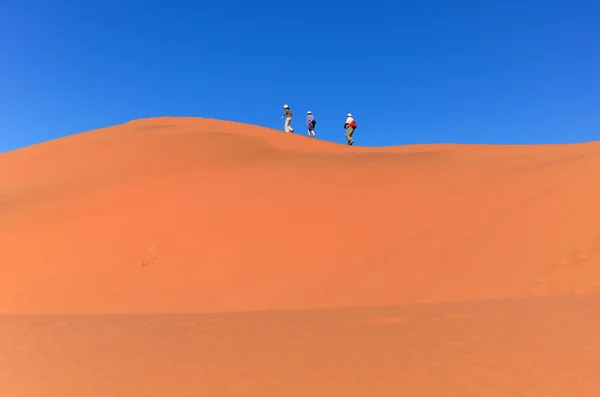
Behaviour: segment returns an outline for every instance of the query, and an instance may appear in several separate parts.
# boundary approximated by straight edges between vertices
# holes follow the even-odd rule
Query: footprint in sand
[[[540,279],[534,282],[531,286],[530,292],[533,297],[538,297],[554,295],[558,291],[554,291],[560,284],[564,276],[570,272],[576,271],[575,269],[584,265],[590,260],[590,255],[594,254],[595,250],[600,250],[600,243],[597,243],[594,239],[593,245],[580,249],[576,249],[570,252],[567,256],[567,258],[554,267],[547,273],[545,278]],[[596,288],[594,287],[583,287],[571,291],[572,294],[581,294],[594,293],[592,292],[576,292],[579,291],[587,291],[587,288]]]

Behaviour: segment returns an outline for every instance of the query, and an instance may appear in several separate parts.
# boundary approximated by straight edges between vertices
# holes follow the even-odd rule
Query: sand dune
[[[69,396],[73,395],[174,396],[332,396],[400,395],[423,396],[597,396],[600,383],[592,380],[598,363],[590,349],[600,349],[600,339],[592,330],[598,327],[600,280],[600,143],[527,146],[435,145],[378,148],[350,147],[248,125],[207,119],[153,118],[84,133],[0,154],[0,313],[6,314],[0,321],[0,390],[9,390],[10,396]]]
[[[68,137],[0,155],[0,239],[3,243],[0,288],[0,312],[45,314],[100,313],[173,313],[326,308],[569,294],[600,289],[600,184],[600,145],[595,143],[563,146],[501,147],[447,145],[376,149],[337,145],[256,127],[209,120],[165,118],[138,121]]]
[[[250,397],[361,396],[474,397],[526,396],[531,397],[597,397],[600,392],[598,378],[600,339],[598,331],[599,297],[580,296],[492,302],[478,302],[411,305],[399,308],[267,312],[239,314],[131,316],[0,317],[0,368],[0,385],[5,396],[64,397],[103,397],[107,396],[152,397],[174,396],[179,397],[211,396]]]

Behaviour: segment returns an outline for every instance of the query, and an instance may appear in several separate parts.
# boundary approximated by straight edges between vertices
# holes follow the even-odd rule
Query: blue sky
[[[355,134],[356,145],[386,145],[445,142],[470,143],[548,143],[598,140],[600,124],[600,1],[463,0],[277,1],[143,1],[139,0],[63,1],[20,0],[4,3],[0,10],[0,152],[62,136],[146,117],[161,116],[192,116],[225,119],[284,129],[280,118],[284,102],[292,106],[296,131],[304,134],[305,111],[311,109],[318,121],[317,133],[320,138],[343,143],[343,122],[348,111],[353,113],[359,126]]]

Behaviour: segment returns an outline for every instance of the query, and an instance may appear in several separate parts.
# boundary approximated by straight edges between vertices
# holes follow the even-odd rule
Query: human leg
[[[355,128],[349,127],[345,129],[347,130],[346,131],[345,136],[347,140],[349,145],[352,145],[354,141],[353,140],[352,136]]]
[[[286,116],[284,126],[284,130],[285,132],[289,132],[289,127],[291,120],[291,118],[287,117]]]

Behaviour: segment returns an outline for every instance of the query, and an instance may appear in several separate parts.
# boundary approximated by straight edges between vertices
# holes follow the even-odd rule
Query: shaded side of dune
[[[499,397],[523,395],[534,397],[597,397],[600,392],[596,369],[600,366],[600,346],[599,323],[600,297],[591,295],[585,297],[528,299],[524,300],[422,305],[391,308],[375,308],[297,312],[272,312],[241,314],[139,316],[0,316],[0,390],[9,396],[60,397],[121,395],[131,397],[180,397],[225,395],[231,397],[379,396],[448,397]]]

